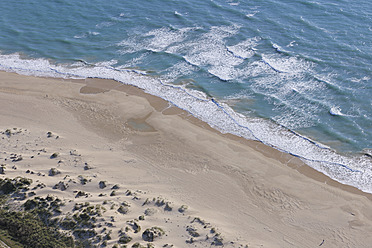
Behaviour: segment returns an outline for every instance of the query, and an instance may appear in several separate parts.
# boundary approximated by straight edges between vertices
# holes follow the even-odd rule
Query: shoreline
[[[113,184],[120,182],[142,190],[166,196],[179,203],[184,203],[191,207],[193,212],[214,223],[230,239],[237,243],[245,242],[254,247],[264,246],[271,247],[309,247],[318,246],[324,239],[330,247],[336,247],[341,244],[351,247],[362,247],[370,241],[367,230],[372,230],[372,209],[371,194],[365,193],[351,186],[343,185],[312,169],[297,158],[255,141],[251,141],[228,134],[222,134],[186,112],[171,105],[163,99],[148,94],[136,87],[109,80],[96,79],[72,80],[30,77],[7,72],[0,72],[0,92],[4,108],[0,112],[2,119],[1,128],[12,125],[23,123],[24,128],[36,130],[49,128],[60,135],[63,147],[77,147],[94,166],[97,178],[104,178]],[[33,118],[33,114],[21,109],[21,104],[17,99],[41,108]],[[64,167],[70,176],[82,173],[71,167]],[[8,172],[12,175],[20,174],[21,170]],[[61,116],[52,113],[60,110]],[[46,142],[44,146],[52,145]]]
[[[98,67],[91,70],[81,67],[76,70],[53,65],[46,61],[49,66],[41,65],[41,70],[29,71],[28,67],[23,65],[23,62],[32,63],[32,60],[23,60],[17,55],[12,55],[11,58],[16,58],[16,63],[9,62],[16,67],[3,67],[3,71],[7,68],[11,71],[34,75],[43,77],[62,78],[68,80],[72,77],[100,80],[107,78],[114,81],[108,84],[117,82],[134,86],[142,89],[152,95],[157,96],[186,111],[198,119],[207,123],[222,133],[229,133],[248,140],[257,140],[268,146],[280,151],[287,153],[299,158],[311,167],[344,185],[349,185],[357,188],[365,192],[372,192],[371,187],[364,178],[369,177],[372,172],[370,169],[372,165],[372,161],[370,157],[362,153],[353,155],[340,153],[333,149],[316,142],[296,132],[268,120],[257,118],[253,118],[247,119],[241,116],[230,107],[211,99],[199,91],[189,90],[176,86],[166,84],[154,77],[145,75],[140,71],[128,69],[117,71],[115,69],[107,67]],[[99,87],[107,87],[105,86],[98,86],[98,88],[93,85],[81,90],[93,93],[102,91]]]
[[[372,194],[363,191],[353,186],[341,183],[316,170],[305,163],[298,158],[290,154],[279,151],[272,147],[266,145],[259,141],[250,140],[231,134],[224,134],[213,128],[207,123],[191,115],[184,110],[172,105],[170,109],[166,110],[165,115],[170,114],[174,114],[178,115],[194,124],[207,129],[229,139],[237,141],[250,147],[268,157],[278,160],[282,163],[287,165],[291,168],[296,170],[302,174],[317,181],[339,188],[348,192],[358,194],[366,197],[372,201]],[[141,89],[135,86],[123,84],[113,80],[92,78],[87,80],[72,80],[86,85],[81,88],[80,93],[85,94],[97,94],[107,92],[111,90],[117,90],[143,97],[147,99],[151,105],[153,107],[158,111],[168,105],[167,101],[159,97],[148,94]]]

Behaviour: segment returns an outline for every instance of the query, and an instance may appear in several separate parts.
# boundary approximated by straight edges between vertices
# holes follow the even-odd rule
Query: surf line
[[[237,55],[232,51],[228,48],[230,47],[225,46],[227,47],[225,47],[227,51],[235,57],[243,60],[246,60],[247,58]],[[252,48],[247,49],[250,50],[254,52],[256,51]]]
[[[289,73],[284,71],[279,70],[274,67],[261,56],[260,56],[263,63],[270,67],[272,70],[278,73]],[[244,61],[244,60],[248,59],[241,56],[237,55],[227,47],[226,46],[226,50],[233,56]],[[249,50],[253,51],[255,54],[255,50],[253,48],[249,48]]]
[[[331,165],[337,165],[342,167],[352,172],[362,173],[362,171],[353,169],[344,164],[340,163],[322,160],[310,159],[305,157],[283,149],[266,142],[255,135],[255,133],[248,127],[240,124],[226,111],[224,107],[219,104],[215,99],[203,99],[193,95],[183,88],[179,86],[171,85],[163,83],[160,79],[156,79],[160,84],[166,87],[169,87],[183,91],[184,93],[193,98],[203,102],[207,102],[211,101],[218,108],[230,119],[239,127],[243,129],[248,130],[255,139],[260,142],[268,146],[280,151],[297,157],[306,161],[318,163],[322,164],[323,163]],[[54,68],[48,67],[49,70],[58,74],[73,77],[84,78],[80,75],[67,72],[61,72]],[[100,67],[115,71],[120,71],[131,72],[140,75],[144,76],[144,74],[134,70],[122,69],[116,69],[112,67],[106,66],[102,66]],[[26,69],[22,68],[5,66],[3,64],[3,68],[7,68],[14,71],[18,70],[23,71],[31,71],[42,72],[47,73],[48,71]],[[177,107],[186,111],[190,113],[194,117],[198,118],[199,117],[192,113],[188,110],[183,108],[169,99],[165,99]],[[114,80],[121,83],[125,83],[117,79],[113,78],[97,77],[93,78],[107,79]],[[298,136],[304,140],[311,141],[304,137]],[[328,148],[322,148],[328,150]],[[145,91],[146,89],[141,88]],[[315,142],[310,143],[316,144]],[[321,147],[317,145],[320,149]],[[136,86],[140,88],[142,87]]]
[[[264,60],[264,58],[262,58],[263,63],[270,67],[271,69],[278,73],[286,73],[288,72],[277,70],[279,69],[274,68],[271,64]]]
[[[325,163],[331,165],[337,165],[342,167],[352,172],[355,172],[362,173],[362,171],[353,169],[341,163],[333,162],[322,160],[310,159],[305,157],[283,149],[268,143],[264,141],[257,137],[251,129],[238,123],[230,114],[226,112],[226,111],[217,101],[212,98],[211,101],[227,115],[230,119],[234,121],[236,125],[249,131],[256,140],[275,149],[280,151],[294,156],[299,158],[310,162],[321,163]],[[308,141],[309,142],[316,145],[316,143],[304,137],[300,136],[299,137],[301,138]],[[330,149],[326,148],[318,146],[318,147],[329,150]],[[290,132],[294,133],[293,131]]]

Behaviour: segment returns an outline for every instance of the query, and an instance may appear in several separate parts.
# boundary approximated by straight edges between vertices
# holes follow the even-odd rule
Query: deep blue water
[[[368,157],[360,154],[372,146],[372,72],[372,5],[369,0],[346,1],[342,0],[307,1],[303,0],[273,0],[263,1],[203,0],[154,0],[134,1],[112,0],[107,1],[89,0],[18,1],[2,0],[0,4],[0,69],[25,74],[60,77],[95,77],[110,78],[143,88],[148,92],[168,100],[222,131],[261,141],[278,149],[298,156],[311,166],[341,182],[353,185],[365,191],[372,192],[372,164]]]

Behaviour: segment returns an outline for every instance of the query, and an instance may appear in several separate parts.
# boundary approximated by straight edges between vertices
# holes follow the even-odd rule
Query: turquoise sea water
[[[343,1],[330,0],[318,1],[294,0],[243,1],[231,0],[153,0],[135,1],[113,0],[106,1],[92,0],[15,1],[2,0],[0,4],[0,69],[31,75],[59,77],[97,77],[114,79],[124,83],[136,85],[179,106],[223,132],[228,132],[250,139],[256,139],[276,148],[299,157],[312,167],[343,183],[349,184],[372,193],[372,161],[365,154],[372,145],[372,5],[369,0]]]

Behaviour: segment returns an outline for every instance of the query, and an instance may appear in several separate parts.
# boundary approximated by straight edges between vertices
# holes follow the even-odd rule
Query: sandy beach
[[[220,133],[183,111],[156,97],[146,94],[140,89],[113,81],[96,79],[69,80],[29,77],[0,71],[0,152],[0,162],[5,170],[0,178],[14,178],[18,176],[32,179],[32,194],[28,193],[26,198],[15,201],[17,205],[35,197],[53,196],[62,199],[61,219],[83,211],[86,202],[102,210],[96,219],[95,233],[90,239],[98,245],[105,241],[110,248],[126,235],[131,237],[128,248],[137,242],[143,245],[150,243],[157,247],[278,247],[369,247],[372,243],[372,196],[351,187],[342,185],[313,170],[294,157],[274,150],[259,143]],[[157,234],[152,241],[146,240],[145,229]]]

